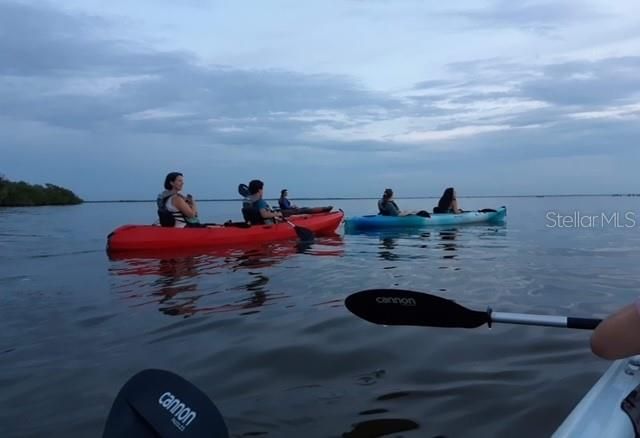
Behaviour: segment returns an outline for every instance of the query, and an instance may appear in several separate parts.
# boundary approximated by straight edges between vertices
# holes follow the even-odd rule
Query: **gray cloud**
[[[3,1],[0,5],[0,52],[7,55],[0,58],[0,74],[27,76],[63,76],[71,73],[98,74],[150,74],[169,70],[177,64],[181,64],[192,58],[185,53],[171,52],[156,53],[142,48],[135,49],[135,44],[101,37],[109,28],[109,23],[104,19],[92,16],[72,15],[45,5],[33,5]]]
[[[464,94],[459,96],[452,97],[450,100],[451,103],[460,104],[471,103],[483,100],[489,100],[513,97],[513,93],[505,91],[504,92],[492,91],[485,92],[481,92]]]
[[[537,77],[539,68],[534,66],[516,62],[501,58],[490,58],[486,59],[480,59],[450,63],[446,65],[447,70],[452,73],[469,79],[459,86],[466,86],[481,85],[488,82],[493,84],[516,80],[521,80]]]
[[[451,12],[445,15],[464,18],[475,26],[480,27],[497,28],[501,27],[523,29],[540,33],[546,33],[562,26],[575,22],[579,22],[601,18],[604,14],[582,1],[566,1],[562,2],[554,1],[520,1],[498,0],[489,6],[470,11],[466,10]]]
[[[444,88],[448,87],[461,86],[460,82],[447,80],[427,80],[416,83],[413,87],[414,90],[419,90],[435,88]]]
[[[637,73],[640,68],[640,57],[625,57],[621,58],[611,58],[590,62],[572,62],[550,65],[542,70],[542,78],[525,81],[521,88],[522,95],[535,99],[542,100],[561,105],[579,105],[583,106],[612,104],[636,97],[640,90],[640,77]]]
[[[611,105],[637,102],[640,95],[640,77],[636,73],[640,68],[640,56],[606,58],[594,61],[574,61],[550,64],[539,66],[506,62],[500,59],[478,60],[447,65],[449,69],[464,77],[471,78],[467,81],[460,81],[457,86],[454,82],[430,83],[430,90],[439,92],[435,95],[410,97],[417,102],[434,102],[446,95],[451,103],[461,104],[488,101],[504,98],[522,99],[549,103],[549,107],[542,109],[535,109],[526,117],[542,120],[549,116],[556,117],[560,111],[596,111]],[[503,91],[494,91],[490,88],[506,87],[510,89]],[[481,91],[484,87],[489,91]],[[418,83],[415,88],[421,88]]]
[[[1,3],[0,8],[0,27],[9,38],[0,38],[0,51],[11,55],[0,60],[0,100],[9,103],[0,110],[5,116],[36,120],[68,128],[81,129],[99,129],[101,125],[116,129],[144,130],[181,133],[196,129],[203,135],[218,135],[220,141],[246,141],[248,135],[264,135],[281,130],[292,133],[291,128],[305,125],[304,121],[293,123],[280,120],[273,113],[287,114],[328,109],[347,112],[360,111],[368,107],[378,107],[390,110],[401,107],[397,100],[365,89],[349,78],[332,75],[308,75],[276,70],[240,70],[222,66],[203,66],[187,53],[155,51],[124,42],[100,38],[93,29],[94,24],[103,28],[108,25],[99,18],[71,16],[53,9],[14,3]],[[99,88],[102,82],[122,80],[122,84],[105,93],[64,90],[65,86],[73,88],[74,79]],[[142,118],[125,119],[129,115],[155,109],[182,112],[183,116],[160,119]],[[211,119],[226,119],[228,123],[238,125],[238,134],[218,134],[211,130]],[[23,87],[14,88],[16,77],[21,78]]]
[[[273,70],[242,70],[221,66],[203,66],[187,53],[158,51],[99,37],[109,25],[101,18],[69,15],[54,9],[4,2],[0,7],[0,26],[9,37],[0,39],[1,49],[10,49],[18,59],[0,58],[0,97],[6,104],[0,110],[4,116],[38,121],[66,128],[82,130],[123,129],[138,133],[149,132],[168,134],[206,136],[214,142],[229,144],[298,144],[310,127],[320,123],[336,128],[363,125],[368,121],[405,116],[412,117],[432,117],[453,116],[460,108],[444,108],[438,105],[444,99],[457,106],[513,98],[548,102],[551,107],[500,117],[516,126],[533,123],[546,123],[558,116],[557,106],[578,106],[585,109],[597,108],[623,100],[640,91],[640,80],[632,73],[640,67],[640,57],[610,59],[594,62],[574,62],[550,65],[540,69],[498,58],[451,64],[447,67],[467,80],[429,80],[416,83],[412,89],[440,91],[437,95],[407,97],[403,100],[365,89],[349,78],[332,75],[313,75]],[[348,121],[320,116],[307,120],[290,116],[303,112],[315,112],[324,110],[339,111],[353,120]],[[74,80],[88,82],[84,87],[100,87],[101,82],[112,80],[117,84],[101,94],[74,90]],[[506,15],[529,8],[536,12],[531,17],[544,18],[547,6],[526,5],[508,8]],[[510,91],[478,91],[477,87],[501,85],[508,81],[516,83]],[[491,115],[477,117],[476,124],[491,124],[496,120]],[[457,125],[455,121],[438,123],[438,129],[452,129]]]

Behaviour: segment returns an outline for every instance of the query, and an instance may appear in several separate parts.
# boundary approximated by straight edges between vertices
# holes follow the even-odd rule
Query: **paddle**
[[[228,438],[229,434],[221,414],[211,400],[201,391],[185,379],[171,372],[157,369],[148,369],[138,373],[128,380],[118,394],[113,404],[104,429],[103,438],[135,437],[140,438],[194,438],[198,437]]]
[[[486,311],[478,311],[469,309],[451,300],[429,294],[407,290],[385,289],[372,289],[354,293],[346,298],[345,305],[351,312],[363,319],[376,324],[442,327],[475,328],[487,324],[490,328],[492,323],[504,323],[592,330],[600,323],[601,319],[581,318],[560,316],[494,312],[490,308]]]
[[[283,213],[282,217],[284,222],[288,224],[293,227],[298,237],[298,239],[304,242],[309,242],[313,241],[315,237],[313,232],[310,229],[299,226],[291,222],[285,218]],[[246,198],[250,195],[248,187],[244,184],[240,184],[238,187],[238,193],[242,196]]]

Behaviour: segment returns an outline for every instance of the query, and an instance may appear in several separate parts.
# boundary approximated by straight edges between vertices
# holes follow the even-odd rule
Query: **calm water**
[[[640,250],[640,198],[597,198],[545,198],[461,199],[463,209],[508,206],[507,224],[385,234],[344,234],[343,228],[305,249],[292,242],[162,258],[110,259],[104,250],[106,235],[120,224],[153,222],[154,204],[88,204],[70,207],[0,209],[0,435],[4,437],[99,436],[115,394],[129,377],[144,368],[162,368],[177,372],[204,390],[222,411],[233,437],[374,437],[385,432],[395,437],[532,437],[549,436],[608,364],[590,355],[587,331],[503,325],[470,330],[375,326],[352,315],[341,304],[345,296],[360,289],[394,286],[436,293],[481,311],[489,305],[497,311],[602,317],[638,295]],[[550,228],[549,210],[565,214],[634,213],[636,227]],[[201,203],[201,217],[212,222],[238,218],[239,203]],[[329,201],[350,215],[370,213],[376,201]],[[432,207],[434,200],[398,200],[402,208]]]

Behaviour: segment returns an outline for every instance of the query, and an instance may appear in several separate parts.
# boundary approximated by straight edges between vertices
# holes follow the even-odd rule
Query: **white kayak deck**
[[[580,438],[634,438],[635,434],[631,420],[621,407],[622,400],[640,383],[640,355],[632,358],[615,361],[577,405],[552,436],[554,438],[567,438],[571,437]]]

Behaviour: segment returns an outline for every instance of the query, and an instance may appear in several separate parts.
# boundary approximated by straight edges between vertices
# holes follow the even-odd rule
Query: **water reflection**
[[[213,248],[203,254],[200,249],[195,256],[187,250],[173,251],[141,251],[108,255],[112,262],[109,271],[113,279],[113,289],[123,297],[134,301],[133,306],[157,305],[159,310],[167,315],[187,317],[205,313],[236,312],[246,314],[257,313],[260,307],[287,297],[287,295],[270,291],[268,287],[270,280],[270,270],[275,266],[295,256],[325,256],[334,257],[344,255],[342,236],[333,234],[317,238],[312,244],[289,241],[257,245],[245,245],[233,248]],[[250,293],[238,295],[238,291]]]
[[[454,252],[461,248],[458,239],[461,230],[457,228],[443,228],[421,232],[420,230],[412,229],[406,230],[402,229],[387,231],[367,231],[360,234],[379,238],[378,253],[379,258],[388,261],[396,261],[404,257],[397,251],[403,247],[408,247],[412,248],[411,254],[411,259],[419,258],[414,249],[419,248],[420,250],[429,249],[437,249],[445,252],[441,257],[444,259],[453,259],[457,256]]]
[[[387,236],[380,236],[379,255],[380,258],[389,261],[393,261],[399,258],[398,254],[394,253],[393,251],[396,247],[398,243],[398,238],[391,237]]]
[[[375,243],[375,252],[378,258],[385,261],[398,262],[407,262],[422,259],[440,259],[444,261],[458,260],[463,251],[474,251],[482,246],[490,248],[504,247],[504,240],[506,236],[506,224],[494,224],[490,226],[474,224],[451,226],[442,226],[426,228],[403,228],[384,230],[350,230],[347,234],[360,236],[360,242],[372,248]],[[451,265],[445,264],[439,269],[448,269]],[[385,267],[386,270],[394,267]]]
[[[451,254],[451,252],[455,252],[457,248],[456,241],[458,230],[457,228],[447,230],[443,230],[439,232],[439,237],[441,241],[437,246],[445,251],[445,255],[442,256],[443,259],[454,259],[456,256],[456,254]]]

